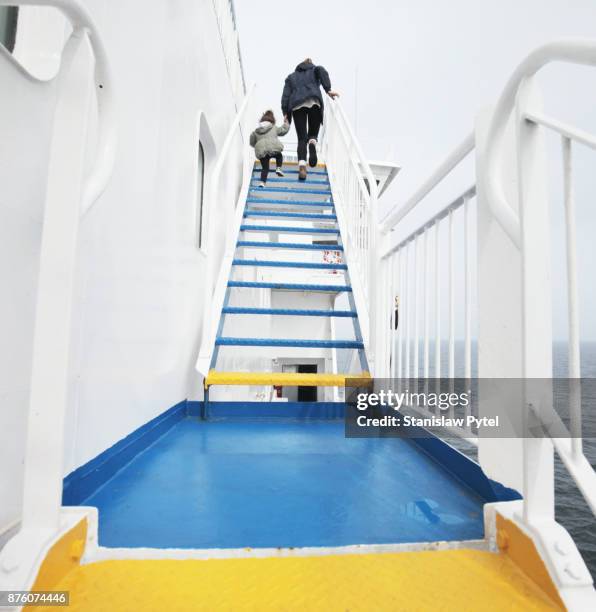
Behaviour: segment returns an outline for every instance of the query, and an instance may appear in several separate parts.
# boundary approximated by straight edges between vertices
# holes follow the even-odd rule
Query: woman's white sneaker
[[[276,168],[275,172],[278,177],[283,177],[285,176],[281,168]]]

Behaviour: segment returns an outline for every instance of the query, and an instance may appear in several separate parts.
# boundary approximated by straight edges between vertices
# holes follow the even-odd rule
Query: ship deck
[[[273,420],[223,420],[205,421],[186,416],[121,470],[81,504],[99,509],[99,545],[111,547],[196,548],[293,547],[473,540],[483,538],[483,500],[409,441],[401,439],[345,439],[343,421]]]
[[[99,508],[99,548],[79,559],[90,526],[84,518],[50,549],[33,589],[69,591],[72,610],[313,610],[547,610],[562,609],[556,595],[521,571],[507,551],[490,552],[483,538],[483,507],[485,500],[410,440],[398,438],[345,438],[343,420],[302,418],[215,418],[207,421],[185,414],[80,504]]]

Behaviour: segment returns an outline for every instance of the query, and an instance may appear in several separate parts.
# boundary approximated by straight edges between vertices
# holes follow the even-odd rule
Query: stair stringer
[[[330,187],[334,204],[334,208],[342,241],[344,257],[345,262],[348,268],[348,275],[352,289],[352,294],[364,345],[364,350],[369,367],[372,371],[374,366],[370,357],[370,327],[369,323],[370,319],[369,312],[364,290],[361,282],[360,275],[352,257],[352,246],[343,207],[343,202],[337,196],[337,191],[334,187],[335,175],[327,165]]]
[[[251,148],[246,146],[244,162],[245,166],[243,174],[243,181],[236,204],[233,222],[226,236],[226,244],[213,296],[211,312],[211,320],[207,328],[202,330],[203,336],[200,349],[195,368],[202,376],[206,377],[212,365],[215,348],[215,343],[220,322],[221,314],[227,294],[227,285],[231,275],[237,240],[243,220],[245,206],[252,179],[252,169],[254,165],[254,155]]]

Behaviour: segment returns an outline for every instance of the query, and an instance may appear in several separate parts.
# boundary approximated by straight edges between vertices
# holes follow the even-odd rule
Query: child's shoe
[[[276,168],[275,172],[278,177],[283,177],[285,176],[281,168],[279,167],[277,168]]]
[[[266,187],[266,183],[264,182],[260,182],[258,186],[260,189],[261,187],[261,189]]]

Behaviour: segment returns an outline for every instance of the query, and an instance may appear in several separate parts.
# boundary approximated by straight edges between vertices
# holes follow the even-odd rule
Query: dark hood
[[[302,62],[296,66],[295,71],[304,71],[315,68],[314,64],[307,62]]]

